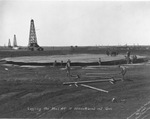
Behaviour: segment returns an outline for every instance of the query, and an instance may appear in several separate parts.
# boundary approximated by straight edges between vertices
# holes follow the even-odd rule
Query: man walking
[[[127,71],[126,72],[126,67],[124,66],[120,66],[119,64],[119,68],[121,68],[121,72],[119,74],[123,75],[122,76],[122,81],[126,80],[124,78],[124,77]]]

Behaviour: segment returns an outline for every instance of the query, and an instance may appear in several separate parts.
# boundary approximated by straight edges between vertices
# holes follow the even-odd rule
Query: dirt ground
[[[121,80],[114,85],[108,82],[102,83],[94,83],[89,85],[109,91],[109,93],[105,93],[83,87],[67,86],[62,84],[64,82],[71,81],[75,81],[78,79],[71,78],[70,80],[66,75],[66,71],[59,69],[63,67],[48,67],[50,66],[33,68],[31,67],[25,67],[5,65],[2,62],[0,65],[0,118],[79,118],[84,118],[117,119],[131,119],[136,117],[137,115],[139,119],[143,117],[148,119],[150,117],[148,114],[150,106],[148,105],[142,110],[140,115],[135,112],[150,101],[150,72],[150,64],[136,65],[130,65],[126,66],[127,68],[126,81],[122,82]],[[72,68],[71,72],[73,75],[80,74],[82,78],[78,80],[95,80],[92,78],[87,76],[86,73],[97,72],[105,73],[108,75],[101,75],[99,79],[103,77],[113,77],[109,73],[119,72],[121,70],[117,67],[101,67],[94,70],[78,67]],[[114,77],[120,77],[120,75],[114,75]],[[117,99],[113,102],[111,101],[113,98]]]

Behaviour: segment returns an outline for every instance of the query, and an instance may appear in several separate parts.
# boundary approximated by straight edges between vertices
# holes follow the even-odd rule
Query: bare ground
[[[0,64],[0,118],[62,118],[89,118],[120,119],[124,119],[128,117],[132,114],[138,109],[150,100],[150,72],[150,65],[142,65],[128,66],[128,69],[126,77],[127,81],[122,82],[118,82],[114,86],[109,83],[102,83],[90,84],[93,86],[104,89],[109,91],[108,94],[89,89],[83,87],[67,86],[62,85],[63,82],[68,81],[74,81],[74,79],[69,79],[66,75],[65,70],[61,70],[57,67],[43,67],[31,68],[15,66],[11,66],[11,67]],[[118,72],[118,68],[99,68],[93,72],[105,72],[110,73],[115,71]],[[79,74],[84,75],[92,70],[85,70],[80,68],[72,69],[72,74]],[[85,77],[79,80],[94,80],[92,79]],[[116,102],[111,101],[115,96]]]

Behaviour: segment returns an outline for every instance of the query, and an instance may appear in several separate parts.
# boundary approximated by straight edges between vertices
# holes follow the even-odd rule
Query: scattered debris
[[[125,99],[121,99],[120,101],[126,103],[126,100]]]
[[[8,68],[5,68],[6,71],[8,71]]]
[[[115,103],[117,102],[117,99],[116,98],[112,98],[112,102]]]

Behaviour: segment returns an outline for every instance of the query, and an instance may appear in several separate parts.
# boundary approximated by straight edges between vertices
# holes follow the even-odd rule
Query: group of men
[[[127,71],[125,66],[121,65],[117,66],[122,70],[120,71],[122,72],[118,73],[122,75],[122,81],[124,81],[126,79],[124,78]],[[67,77],[70,77],[71,63],[70,59],[69,58],[66,64],[66,68],[65,66],[66,69]],[[100,57],[98,61],[99,65],[101,65],[101,59]]]

